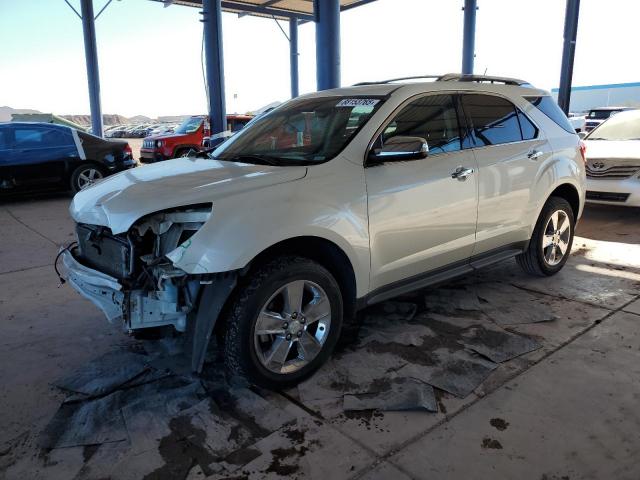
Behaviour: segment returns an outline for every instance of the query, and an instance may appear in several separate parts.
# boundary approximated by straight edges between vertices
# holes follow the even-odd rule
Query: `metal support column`
[[[322,90],[339,87],[340,85],[340,4],[339,0],[315,0],[314,5],[314,10],[316,18],[316,52],[317,74],[317,86],[318,90]]]
[[[298,21],[295,17],[289,20],[289,31],[290,53],[290,71],[291,93],[291,97],[294,98],[299,95],[298,56],[299,55],[298,48]]]
[[[464,13],[463,42],[462,67],[462,74],[473,74],[474,67],[475,45],[476,14],[477,8],[477,0],[465,0],[463,9]]]
[[[558,103],[561,109],[567,114],[569,113],[572,81],[574,60],[577,32],[579,16],[580,0],[567,0],[566,6],[564,30],[564,38],[561,68],[560,83],[558,95]]]
[[[94,13],[92,0],[81,0],[81,16],[83,28],[84,43],[88,84],[92,130],[92,134],[102,137],[103,133],[103,126],[100,97],[100,85],[98,63]]]
[[[222,26],[221,21],[222,17],[221,0],[203,0],[203,19],[204,39],[208,104],[211,131],[212,135],[226,130],[225,92],[224,83],[223,49]]]

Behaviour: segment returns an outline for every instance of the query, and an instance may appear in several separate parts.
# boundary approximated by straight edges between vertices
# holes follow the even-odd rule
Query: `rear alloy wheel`
[[[572,208],[565,199],[558,197],[551,197],[544,206],[535,227],[527,250],[515,258],[524,271],[530,274],[540,276],[549,276],[558,272],[565,264],[569,256],[573,240],[575,222]]]
[[[71,177],[71,187],[74,193],[76,193],[92,185],[97,181],[104,178],[104,173],[97,165],[84,165],[77,168],[73,173]]]
[[[568,250],[572,232],[571,225],[568,216],[564,210],[556,210],[550,217],[545,228],[544,232],[542,248],[545,261],[549,266],[553,266],[557,265],[562,261]]]
[[[330,273],[322,266],[308,259],[297,257],[281,257],[267,263],[250,274],[244,285],[240,285],[226,320],[224,335],[225,365],[229,376],[239,375],[260,386],[277,389],[292,386],[312,373],[328,359],[339,337],[342,323],[342,299],[338,284]]]

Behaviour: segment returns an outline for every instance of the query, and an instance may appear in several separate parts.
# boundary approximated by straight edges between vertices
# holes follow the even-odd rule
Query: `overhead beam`
[[[314,5],[314,9],[316,16],[316,53],[317,75],[317,90],[323,90],[340,87],[340,4],[339,0],[315,0]]]
[[[219,133],[227,129],[226,120],[225,94],[222,26],[222,9],[220,0],[203,0],[202,18],[204,33],[204,41],[208,103],[208,110],[212,135]]]
[[[290,54],[290,72],[291,96],[293,99],[299,95],[299,72],[298,59],[299,55],[298,46],[298,19],[291,19],[289,22],[289,32]]]
[[[81,17],[82,21],[88,85],[92,131],[94,135],[102,137],[103,133],[103,126],[100,97],[100,86],[98,62],[94,12],[92,0],[81,0]]]
[[[476,15],[477,9],[477,0],[465,0],[463,9],[464,13],[463,38],[462,69],[462,74],[473,74],[474,68],[475,46]]]
[[[569,114],[572,81],[574,60],[579,16],[580,0],[567,0],[566,7],[564,29],[564,38],[559,89],[558,96],[558,104],[565,114]]]
[[[252,14],[262,15],[264,16],[289,19],[292,18],[298,18],[312,21],[314,18],[313,14],[303,13],[305,12],[290,11],[268,6],[247,4],[243,2],[235,2],[232,0],[223,0],[221,3],[223,9]],[[207,0],[203,0],[204,3]]]

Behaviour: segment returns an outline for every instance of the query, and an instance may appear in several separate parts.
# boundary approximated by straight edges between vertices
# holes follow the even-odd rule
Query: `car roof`
[[[302,96],[301,98],[319,98],[329,96],[387,96],[397,91],[406,94],[414,94],[444,91],[466,91],[484,93],[495,93],[510,96],[549,96],[549,92],[528,86],[493,83],[460,82],[454,81],[431,81],[428,82],[376,83],[337,88],[313,93]]]

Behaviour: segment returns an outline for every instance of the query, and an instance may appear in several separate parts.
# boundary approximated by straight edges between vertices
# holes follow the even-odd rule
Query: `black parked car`
[[[124,141],[105,140],[95,136],[66,126],[44,123],[11,122],[13,123],[0,123],[0,193],[15,192],[45,187],[57,186],[77,192],[105,176],[136,166],[130,146]]]

